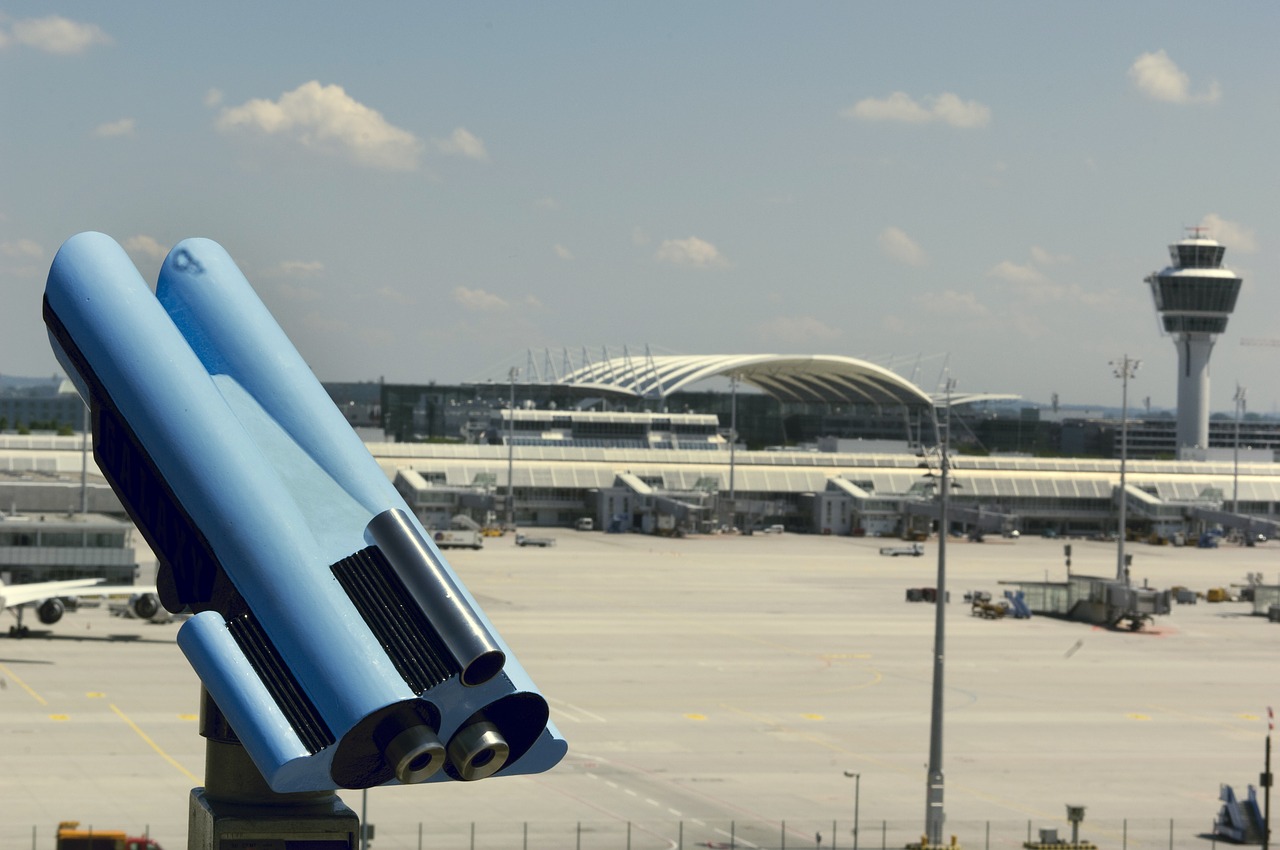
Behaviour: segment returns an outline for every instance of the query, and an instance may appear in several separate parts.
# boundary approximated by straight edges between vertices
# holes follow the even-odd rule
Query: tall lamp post
[[[513,366],[509,369],[510,397],[508,431],[508,480],[506,506],[506,525],[508,529],[514,530],[515,526],[514,517],[514,490],[513,467],[514,434],[515,426],[515,382],[519,369]]]
[[[1119,524],[1116,579],[1127,584],[1127,566],[1125,562],[1125,547],[1127,527],[1126,511],[1127,507],[1126,476],[1127,452],[1127,388],[1129,379],[1133,377],[1140,364],[1139,360],[1131,359],[1126,353],[1120,361],[1111,361],[1115,376],[1122,380],[1122,413],[1119,511],[1118,522]]]
[[[956,382],[949,377],[945,386],[946,410],[941,445],[941,491],[935,609],[935,631],[930,741],[927,783],[926,838],[929,846],[941,847],[944,820],[943,722],[946,585],[946,545],[949,528],[949,472],[950,468],[949,445],[951,392]]]
[[[728,525],[735,527],[736,505],[735,458],[737,433],[736,424],[737,390],[738,376],[735,372],[731,377],[731,410],[730,433],[729,505]]]
[[[1233,489],[1232,512],[1239,515],[1238,492],[1238,473],[1240,438],[1240,424],[1246,400],[1246,389],[1238,384],[1233,398],[1235,402],[1235,418],[1233,460]]]
[[[853,837],[853,850],[858,850],[859,819],[860,779],[860,773],[852,772],[845,770],[844,777],[855,779],[855,799],[854,814]]]

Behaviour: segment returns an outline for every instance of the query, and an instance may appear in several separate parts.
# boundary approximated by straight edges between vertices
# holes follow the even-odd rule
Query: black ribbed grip
[[[378,547],[370,546],[332,565],[333,574],[412,691],[418,695],[461,673],[461,666],[449,651],[435,628],[408,591],[400,577]]]
[[[277,704],[304,746],[313,754],[335,743],[336,739],[310,699],[301,688],[265,632],[250,612],[237,616],[226,623],[229,632]]]

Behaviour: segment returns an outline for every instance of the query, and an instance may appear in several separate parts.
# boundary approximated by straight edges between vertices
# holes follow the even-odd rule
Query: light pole
[[[729,506],[729,525],[732,527],[736,526],[735,520],[736,510],[735,463],[736,441],[736,409],[738,376],[735,372],[731,377],[731,411],[730,434]]]
[[[1127,525],[1126,515],[1127,503],[1126,480],[1127,448],[1127,387],[1129,379],[1133,377],[1140,364],[1139,360],[1130,359],[1126,353],[1120,361],[1111,361],[1115,376],[1122,380],[1122,414],[1119,513],[1118,521],[1119,525],[1116,579],[1128,585],[1125,557],[1125,545]]]
[[[515,414],[515,380],[519,370],[514,366],[509,369],[510,393],[508,432],[508,480],[506,506],[506,525],[508,529],[514,530],[514,494],[513,461]]]
[[[941,436],[941,493],[935,609],[935,629],[930,740],[927,782],[926,837],[929,845],[935,847],[941,846],[944,820],[943,726],[946,587],[946,546],[949,522],[949,440],[951,392],[955,385],[954,379],[947,378],[945,386],[945,426]]]
[[[1238,476],[1240,433],[1240,424],[1245,404],[1246,389],[1237,383],[1234,397],[1235,405],[1235,426],[1233,460],[1233,489],[1232,512],[1239,515],[1238,496]]]
[[[858,850],[859,818],[860,780],[860,773],[851,772],[846,770],[843,776],[855,779],[855,798],[854,815],[853,838],[853,850]]]

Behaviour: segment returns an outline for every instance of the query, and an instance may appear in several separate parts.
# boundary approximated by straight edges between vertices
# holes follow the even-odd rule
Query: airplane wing
[[[40,582],[17,585],[0,585],[0,610],[18,606],[56,596],[78,596],[77,592],[93,588],[98,592],[102,579],[86,579]]]
[[[0,610],[14,608],[51,598],[72,597],[80,599],[128,595],[132,600],[131,605],[134,615],[142,619],[149,619],[159,613],[159,601],[155,585],[116,585],[104,584],[104,579],[86,579],[40,582],[17,585],[0,585]],[[60,605],[57,614],[50,622],[54,622],[62,615]]]

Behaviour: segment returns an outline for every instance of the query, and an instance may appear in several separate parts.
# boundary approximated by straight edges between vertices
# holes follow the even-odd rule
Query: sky
[[[885,3],[390,3],[363,7],[329,2],[119,3],[0,3],[0,374],[34,377],[58,373],[39,314],[44,282],[57,247],[77,231],[101,230],[121,242],[152,287],[163,256],[180,239],[202,235],[225,246],[321,381],[457,382],[505,378],[509,368],[623,354],[839,354],[887,365],[932,392],[948,374],[959,391],[1012,393],[1038,403],[1118,406],[1122,390],[1110,363],[1127,355],[1142,362],[1128,389],[1131,405],[1175,406],[1177,351],[1158,324],[1145,276],[1169,264],[1168,246],[1199,226],[1227,246],[1226,264],[1245,279],[1237,310],[1211,356],[1212,411],[1230,411],[1239,384],[1253,413],[1280,413],[1280,166],[1280,5],[1271,2]]]

